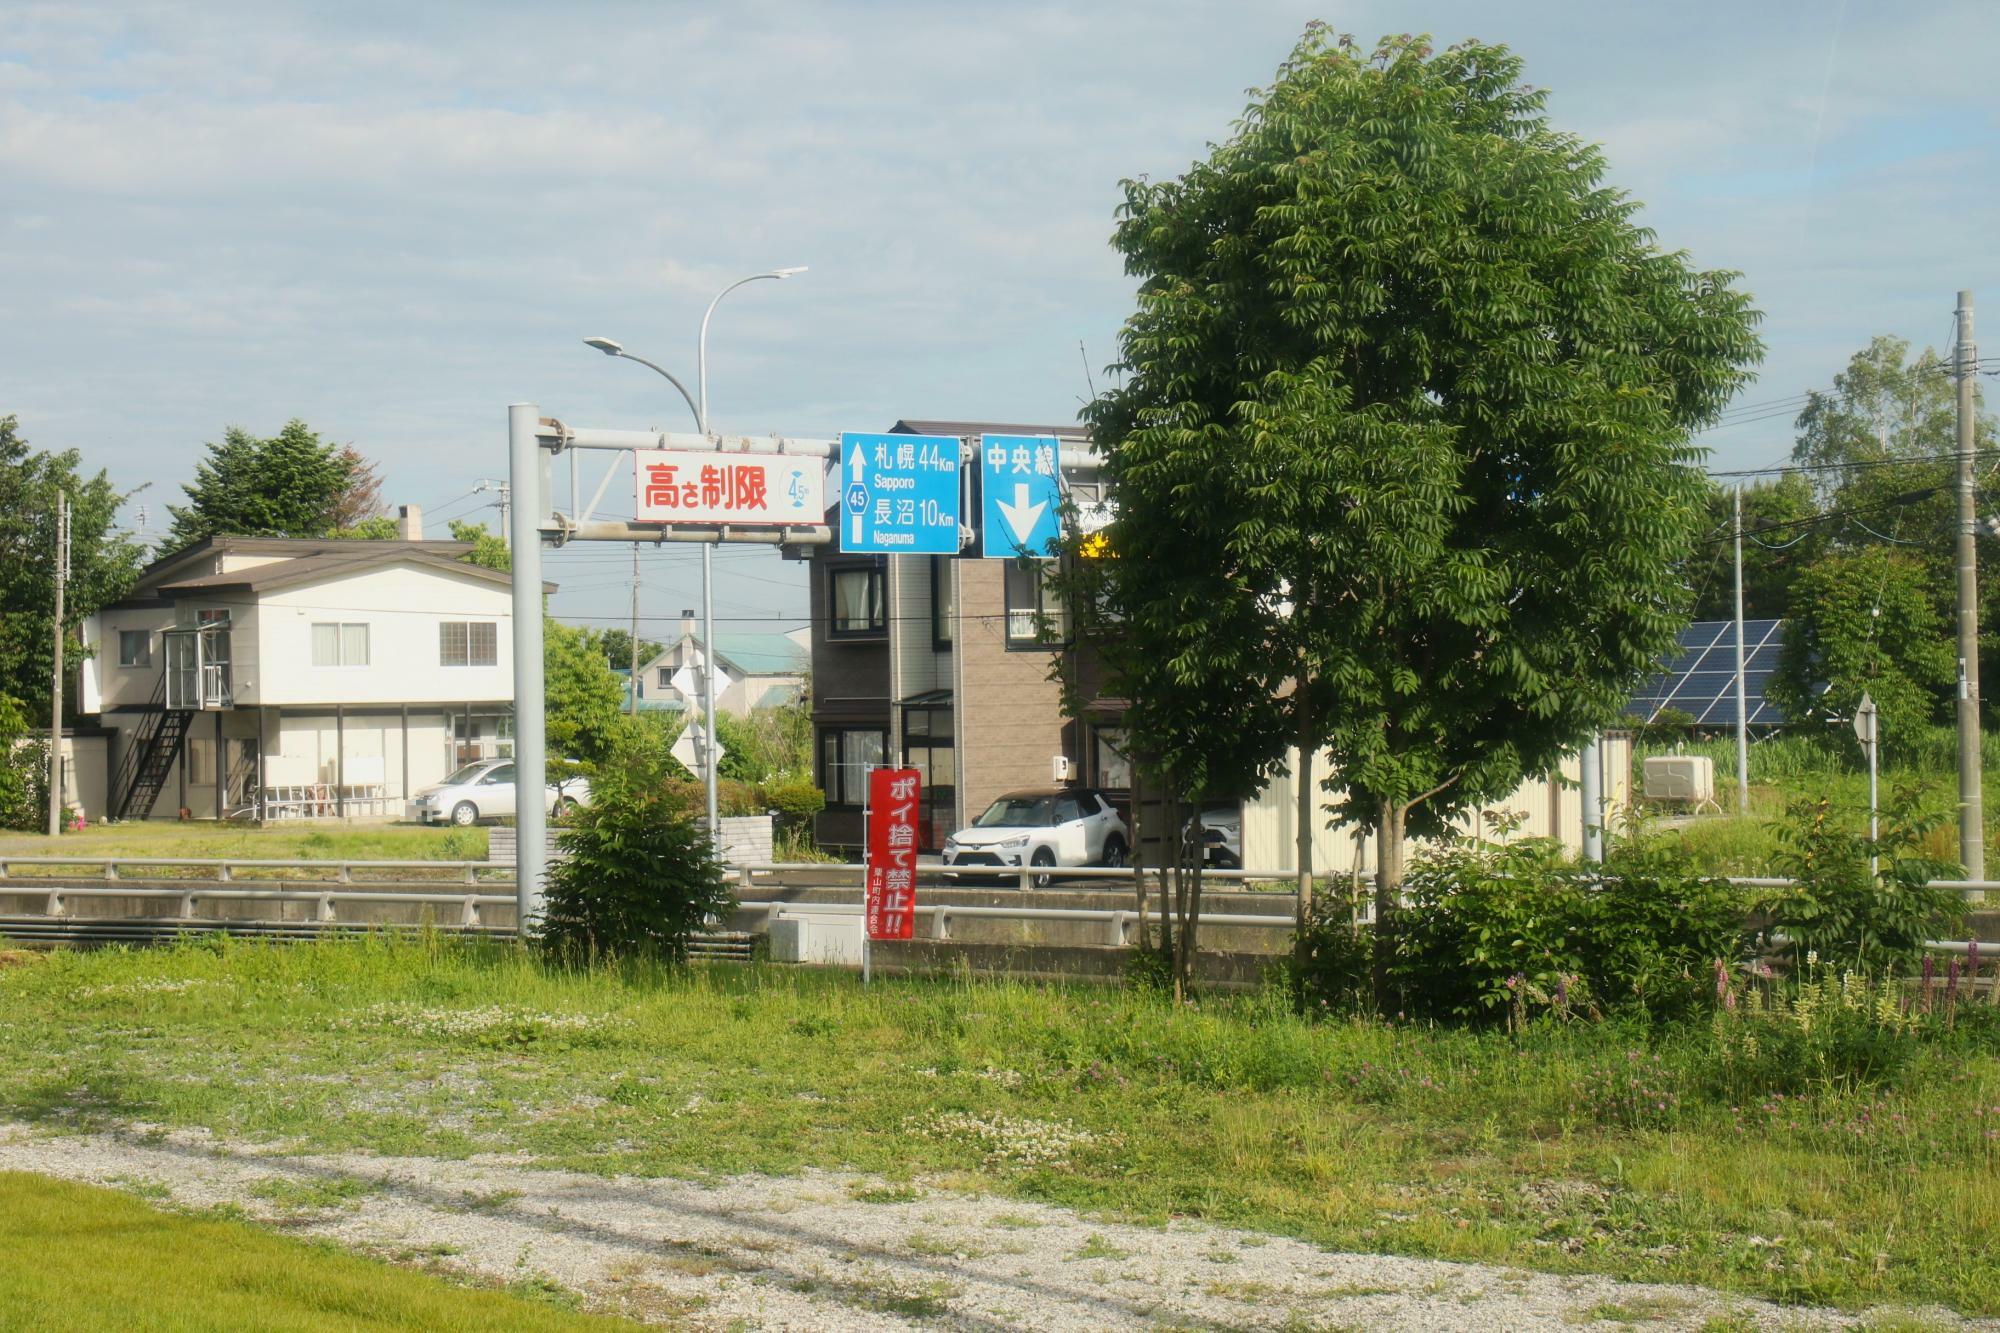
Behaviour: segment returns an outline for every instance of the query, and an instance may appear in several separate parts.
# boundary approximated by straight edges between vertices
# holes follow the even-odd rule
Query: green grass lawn
[[[183,1216],[156,1210],[122,1192],[0,1171],[0,1326],[18,1333],[136,1333],[198,1329],[325,1330],[574,1330],[636,1328],[625,1321],[578,1314],[504,1292],[463,1288],[438,1277],[354,1256],[327,1245],[291,1241],[238,1221]]]
[[[485,860],[489,833],[485,827],[447,828],[397,824],[338,825],[324,824],[276,825],[264,828],[198,822],[140,821],[92,826],[51,840],[44,834],[0,831],[0,854],[27,856],[142,857],[223,857],[235,859],[415,860]]]
[[[921,1173],[958,1185],[1159,1222],[1190,1216],[1300,1236],[1331,1246],[1700,1283],[1805,1302],[1938,1301],[1970,1314],[2000,1314],[2000,1067],[1991,1045],[1932,1050],[1883,1092],[1817,1085],[1794,1097],[1731,1100],[1713,1083],[1713,1040],[1703,1024],[1656,1037],[1606,1024],[1537,1027],[1522,1037],[1295,1018],[1271,998],[1217,1000],[1179,1009],[1147,993],[944,979],[859,984],[852,976],[773,966],[555,973],[510,949],[430,939],[273,946],[206,942],[147,952],[69,952],[0,968],[0,1116],[58,1127],[204,1126],[240,1141],[448,1156],[519,1150],[546,1167],[670,1176],[848,1167],[899,1182]]]

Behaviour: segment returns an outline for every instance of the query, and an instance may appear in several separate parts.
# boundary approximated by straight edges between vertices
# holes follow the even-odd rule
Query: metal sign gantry
[[[510,500],[508,540],[512,559],[512,631],[517,791],[546,791],[547,769],[541,548],[575,541],[732,543],[798,547],[831,544],[837,535],[827,520],[826,468],[840,461],[840,439],[732,436],[575,427],[542,415],[535,403],[516,403],[508,408]],[[524,937],[540,914],[547,855],[547,813],[542,800],[517,800],[516,872],[518,929]],[[700,455],[745,466],[705,492],[698,476],[693,496],[682,489],[670,505],[664,488],[689,484],[678,472],[671,479],[650,469],[675,465],[671,456]],[[671,517],[647,520],[595,517],[613,478],[623,471],[635,480],[635,514],[656,516],[676,507],[692,515],[692,521]],[[595,451],[630,457],[628,472],[615,457],[587,501],[581,497],[580,453]],[[1054,455],[1061,470],[1095,471],[1099,459],[1089,449],[1057,446]],[[951,554],[962,549],[955,496],[962,457],[956,436],[948,439],[953,493]],[[556,458],[568,455],[568,511],[555,507],[552,487]],[[764,509],[744,508],[745,495],[764,496]],[[773,460],[812,460],[805,467],[771,466]],[[884,553],[919,549],[908,545],[879,547]],[[888,436],[898,446],[924,437]],[[844,495],[836,512],[851,518]],[[869,495],[869,532],[877,509]]]

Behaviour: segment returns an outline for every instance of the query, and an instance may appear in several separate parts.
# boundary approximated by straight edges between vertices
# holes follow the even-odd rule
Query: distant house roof
[[[415,564],[511,588],[511,575],[454,559],[452,555],[421,549],[414,543],[370,543],[361,544],[373,549],[361,551],[331,550],[266,563],[235,571],[164,582],[158,586],[163,593],[181,595],[230,591],[264,593],[336,576],[354,574],[403,563]],[[544,584],[545,591],[554,591],[555,584]]]
[[[352,540],[336,538],[304,538],[216,535],[160,555],[141,571],[140,580],[211,553],[237,552],[246,554],[297,557],[334,552],[357,553],[370,550],[424,551],[455,557],[473,550],[473,543],[450,540]]]
[[[721,662],[739,667],[744,674],[765,675],[791,675],[803,673],[809,668],[810,654],[787,635],[780,633],[744,633],[717,634],[717,657]]]

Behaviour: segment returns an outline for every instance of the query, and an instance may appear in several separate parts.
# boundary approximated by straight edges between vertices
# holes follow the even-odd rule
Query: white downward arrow
[[[996,502],[998,508],[1006,520],[1015,537],[1016,543],[1024,545],[1046,507],[1046,501],[1036,501],[1033,505],[1028,504],[1029,486],[1025,483],[1016,483],[1014,490],[1014,501],[1011,506],[1003,499]]]

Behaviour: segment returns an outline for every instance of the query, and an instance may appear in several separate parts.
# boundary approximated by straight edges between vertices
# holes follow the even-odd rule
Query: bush
[[[777,822],[776,831],[777,835],[795,837],[810,830],[814,816],[825,808],[825,794],[808,779],[793,777],[772,780],[764,783],[760,791],[762,805],[774,813]]]
[[[29,722],[24,708],[10,696],[0,694],[0,828],[39,829],[45,827],[48,794],[47,777],[48,751],[46,738],[29,735]]]
[[[691,937],[710,919],[730,910],[735,900],[709,840],[658,780],[639,783],[611,782],[595,791],[592,803],[577,812],[555,840],[564,857],[552,865],[538,940],[545,952],[566,963],[585,963],[606,957],[635,957],[684,963]]]
[[[1569,864],[1561,847],[1544,839],[1503,845],[1461,845],[1418,858],[1405,881],[1406,904],[1390,917],[1389,978],[1401,1013],[1439,1021],[1520,1023],[1539,1010],[1563,1016],[1605,1010],[1631,1011],[1653,1019],[1673,1018],[1699,1006],[1711,987],[1714,964],[1739,956],[1745,931],[1745,901],[1727,881],[1701,875],[1674,843],[1652,840],[1623,844],[1597,874],[1586,874]],[[1365,957],[1340,961],[1335,974],[1343,976],[1366,964]]]
[[[1372,935],[1359,916],[1367,894],[1351,885],[1341,885],[1315,895],[1306,917],[1298,946],[1281,971],[1296,1012],[1345,1015],[1368,1012],[1372,1005]]]
[[[1959,866],[1920,853],[1923,838],[1941,819],[1920,813],[1912,793],[1898,791],[1880,822],[1880,836],[1873,840],[1836,819],[1828,800],[1794,802],[1779,829],[1778,873],[1795,883],[1775,895],[1770,904],[1771,925],[1796,959],[1812,953],[1832,969],[1886,975],[1915,963],[1925,941],[1961,928],[1967,908],[1957,890],[1930,887],[1930,881],[1963,873]],[[1870,857],[1879,861],[1879,874],[1870,872]]]

